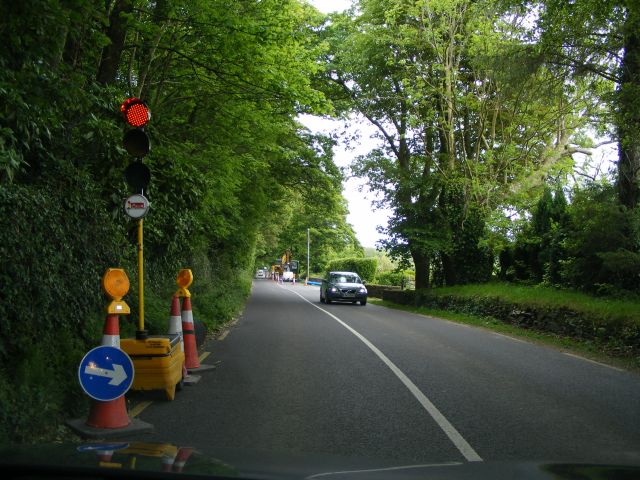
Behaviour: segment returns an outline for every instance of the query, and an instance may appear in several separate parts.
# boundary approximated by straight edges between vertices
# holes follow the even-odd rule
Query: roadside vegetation
[[[234,317],[242,307],[250,290],[256,257],[281,255],[298,234],[301,242],[310,227],[315,250],[333,256],[360,248],[346,219],[346,206],[341,194],[343,174],[333,162],[331,138],[310,133],[296,120],[300,113],[329,114],[333,106],[314,82],[319,68],[316,32],[324,18],[311,7],[294,0],[246,2],[160,0],[152,2],[135,0],[91,1],[26,0],[0,2],[0,283],[0,441],[24,442],[56,437],[64,419],[86,415],[88,401],[77,383],[77,365],[86,352],[100,343],[107,301],[100,289],[100,278],[109,266],[125,268],[132,285],[125,299],[133,311],[130,317],[120,317],[121,336],[131,336],[138,318],[136,243],[136,223],[123,214],[123,199],[134,192],[125,181],[124,169],[134,160],[122,147],[126,129],[119,107],[128,96],[145,100],[153,115],[146,129],[152,149],[144,159],[152,174],[145,192],[152,206],[144,222],[145,286],[145,327],[152,333],[165,333],[178,269],[192,268],[194,317],[212,329]]]

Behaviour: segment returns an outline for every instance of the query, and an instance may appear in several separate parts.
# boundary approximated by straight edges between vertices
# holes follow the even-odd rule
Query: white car
[[[293,282],[295,277],[293,272],[289,271],[284,271],[283,274],[282,278],[283,282]]]
[[[262,270],[258,270],[256,274],[256,278],[266,278],[266,273],[265,271],[261,269]]]

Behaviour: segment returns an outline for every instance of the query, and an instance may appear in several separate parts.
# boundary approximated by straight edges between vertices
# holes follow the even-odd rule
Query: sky
[[[307,0],[310,4],[314,5],[317,9],[325,13],[329,13],[335,11],[343,11],[347,9],[351,6],[351,0]]]

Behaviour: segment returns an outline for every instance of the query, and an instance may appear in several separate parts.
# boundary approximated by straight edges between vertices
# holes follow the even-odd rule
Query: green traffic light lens
[[[126,132],[125,134],[123,142],[124,147],[129,154],[135,157],[143,157],[149,153],[150,149],[150,142],[146,133],[141,130],[136,129]]]

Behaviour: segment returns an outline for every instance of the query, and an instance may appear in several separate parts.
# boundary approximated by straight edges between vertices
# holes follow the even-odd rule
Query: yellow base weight
[[[166,335],[152,336],[142,340],[133,338],[121,339],[120,348],[127,353],[133,362],[135,374],[131,390],[164,390],[168,400],[173,400],[175,396],[176,386],[180,386],[183,379],[183,369],[185,357],[180,345],[180,335]]]

